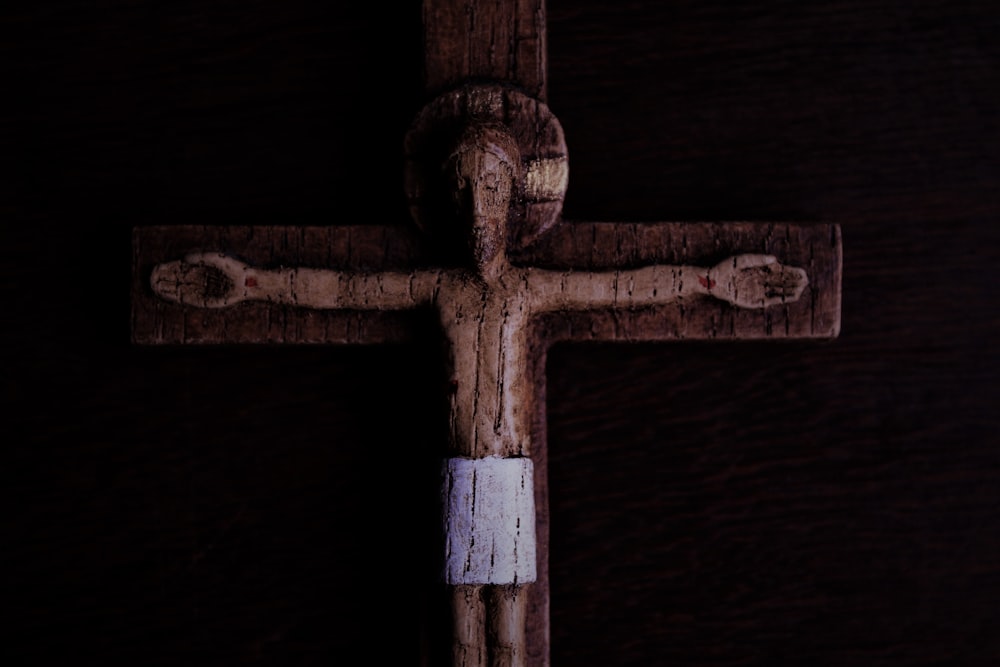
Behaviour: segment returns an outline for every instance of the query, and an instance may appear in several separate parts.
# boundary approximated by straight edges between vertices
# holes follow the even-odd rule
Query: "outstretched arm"
[[[731,257],[710,268],[687,266],[655,265],[638,269],[596,272],[563,272],[528,270],[527,277],[536,310],[550,311],[601,308],[629,308],[666,304],[699,295],[707,295],[743,308],[755,309],[796,301],[808,283],[807,275],[802,268],[783,266],[771,255],[745,254]]]
[[[267,270],[254,267],[221,253],[191,253],[182,260],[156,265],[149,280],[153,291],[161,298],[186,305],[204,308],[228,307],[244,301],[267,301],[317,309],[361,309],[384,310],[409,308],[429,302],[438,288],[442,272],[435,271],[352,273],[320,269],[294,268]]]

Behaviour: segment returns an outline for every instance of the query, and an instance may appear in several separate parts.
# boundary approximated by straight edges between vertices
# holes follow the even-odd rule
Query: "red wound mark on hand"
[[[699,283],[705,288],[711,290],[716,286],[716,281],[712,280],[707,276],[699,276],[698,279]]]
[[[258,285],[256,278],[252,277],[246,277],[245,282],[245,287],[252,288],[256,288]]]

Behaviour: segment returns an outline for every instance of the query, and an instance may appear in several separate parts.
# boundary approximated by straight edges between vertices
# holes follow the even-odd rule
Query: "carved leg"
[[[488,607],[488,624],[487,631],[489,639],[490,657],[490,667],[526,667],[526,637],[527,585],[499,585],[488,587],[487,593]]]
[[[483,585],[453,585],[452,590],[453,641],[453,667],[487,667],[486,636],[486,616]]]

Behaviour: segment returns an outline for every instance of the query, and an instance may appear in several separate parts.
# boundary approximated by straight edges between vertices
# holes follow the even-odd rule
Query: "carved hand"
[[[216,252],[187,254],[184,259],[158,265],[153,269],[150,280],[153,291],[162,298],[182,304],[203,308],[218,308],[232,305],[246,298],[245,288],[249,266],[233,258]]]
[[[807,274],[804,269],[781,265],[774,256],[759,254],[743,254],[727,258],[708,271],[708,289],[713,296],[743,308],[761,308],[796,301],[801,295],[808,282]]]

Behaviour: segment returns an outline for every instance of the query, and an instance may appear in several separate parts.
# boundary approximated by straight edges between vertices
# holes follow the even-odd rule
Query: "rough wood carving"
[[[451,388],[449,421],[452,451],[469,459],[528,457],[531,452],[532,385],[529,335],[531,320],[542,313],[599,309],[632,310],[710,296],[741,308],[759,309],[797,302],[809,282],[805,269],[785,266],[772,255],[742,254],[727,258],[710,267],[658,265],[610,271],[558,271],[511,265],[506,252],[506,231],[511,194],[524,177],[516,144],[502,128],[473,123],[444,161],[443,170],[452,180],[453,202],[464,232],[464,247],[472,261],[471,268],[356,273],[304,267],[263,270],[217,252],[198,253],[154,267],[149,281],[153,291],[162,298],[192,308],[221,308],[255,300],[315,309],[385,310],[433,307],[448,342]],[[508,540],[497,540],[494,526],[519,513],[504,514],[503,507],[518,507],[516,491],[527,484],[533,500],[532,476],[521,474],[522,486],[497,484],[508,497],[482,503],[448,501],[444,520],[447,526],[465,525],[466,544],[456,544],[456,535],[449,535],[447,563],[464,563],[464,567],[447,566],[447,583],[463,587],[455,595],[463,617],[458,664],[478,664],[486,649],[486,625],[474,633],[471,617],[482,617],[475,585],[502,585],[509,589],[485,611],[523,618],[523,598],[516,589],[535,580],[535,539],[534,516]],[[526,654],[523,625],[503,630],[512,665],[522,663]],[[488,566],[479,565],[482,543],[485,538],[493,540]],[[516,566],[528,553],[531,559],[529,570]],[[474,490],[476,470],[463,477]],[[454,488],[456,475],[453,462],[447,486]],[[518,604],[518,611],[496,608],[496,604]],[[496,578],[495,572],[510,572],[511,576]]]
[[[488,3],[426,0],[428,89],[437,95],[418,115],[406,139],[405,187],[412,217],[423,236],[405,227],[138,228],[134,235],[133,339],[141,343],[300,342],[381,342],[404,339],[416,325],[405,313],[432,312],[448,348],[450,460],[444,464],[442,522],[449,532],[441,552],[443,581],[452,587],[454,665],[459,666],[548,664],[548,535],[543,370],[546,348],[556,340],[649,340],[791,338],[832,338],[839,332],[840,234],[837,225],[655,223],[647,225],[563,222],[560,212],[568,181],[568,158],[561,126],[544,102],[544,14],[541,3],[520,3],[505,12]],[[473,35],[487,32],[509,57],[483,52]],[[498,83],[467,83],[487,77]]]

